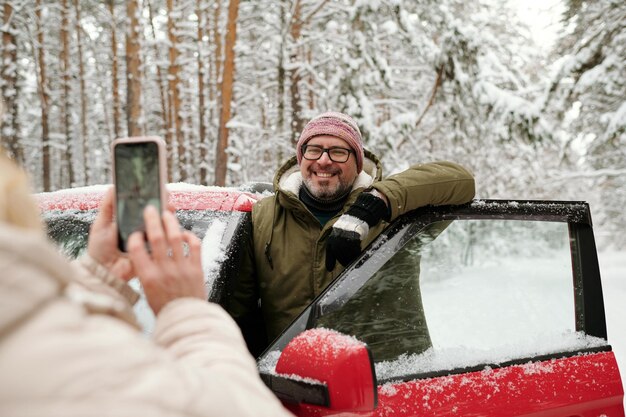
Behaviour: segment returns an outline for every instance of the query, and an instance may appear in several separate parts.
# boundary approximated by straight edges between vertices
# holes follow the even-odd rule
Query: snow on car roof
[[[251,211],[253,204],[264,197],[264,194],[243,191],[237,188],[231,187],[205,186],[187,183],[172,183],[166,185],[169,195],[169,201],[176,209],[185,210]],[[37,194],[35,196],[41,211],[58,210],[88,210],[97,209],[106,191],[112,185],[102,184],[83,187],[79,187]]]

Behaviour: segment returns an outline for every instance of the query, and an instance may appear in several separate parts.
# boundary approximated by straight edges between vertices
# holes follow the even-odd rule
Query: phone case
[[[113,164],[112,175],[113,184],[116,186],[116,193],[115,198],[114,211],[118,225],[118,245],[122,251],[126,251],[125,244],[122,240],[121,228],[119,222],[118,209],[119,205],[118,196],[118,182],[116,176],[117,171],[116,164],[116,148],[120,146],[147,143],[152,143],[156,144],[158,161],[158,184],[161,210],[167,209],[167,191],[165,186],[167,179],[166,152],[165,142],[160,137],[154,136],[142,136],[136,137],[119,138],[113,141],[111,148]],[[137,200],[132,198],[130,200]]]

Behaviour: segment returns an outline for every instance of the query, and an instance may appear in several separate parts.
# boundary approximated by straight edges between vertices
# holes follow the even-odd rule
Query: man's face
[[[332,161],[329,157],[328,153],[324,152],[318,160],[309,160],[302,158],[300,165],[300,169],[305,186],[314,197],[324,200],[331,200],[344,194],[351,189],[358,174],[356,159],[354,153],[351,153],[347,161],[342,163]],[[347,142],[341,139],[331,136],[324,135],[317,136],[308,141],[306,145],[316,145],[326,149],[334,147],[339,147],[351,149]]]

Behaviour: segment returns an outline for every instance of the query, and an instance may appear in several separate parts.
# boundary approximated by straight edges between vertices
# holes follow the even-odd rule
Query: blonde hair
[[[43,226],[38,208],[32,196],[32,192],[25,174],[6,154],[4,150],[0,146],[0,222],[5,222],[17,227],[32,230],[37,230],[43,232]]]

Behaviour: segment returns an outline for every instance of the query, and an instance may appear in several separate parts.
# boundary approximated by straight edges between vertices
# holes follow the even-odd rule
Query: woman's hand
[[[117,227],[113,219],[114,189],[112,186],[106,193],[100,205],[98,214],[90,230],[88,241],[88,254],[96,261],[105,267],[113,274],[126,282],[135,276],[133,266],[127,255],[118,249],[117,234]]]
[[[135,232],[128,238],[128,248],[130,258],[141,283],[148,302],[155,315],[169,302],[179,298],[192,297],[206,300],[207,297],[201,264],[201,242],[193,233],[186,231],[181,231],[179,223],[175,215],[168,211],[163,212],[162,219],[155,207],[149,206],[144,210],[144,220],[146,227],[147,240],[151,249],[151,254],[147,251],[143,232]]]

